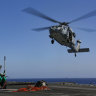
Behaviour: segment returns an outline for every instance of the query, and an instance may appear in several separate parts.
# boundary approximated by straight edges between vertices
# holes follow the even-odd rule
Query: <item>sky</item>
[[[96,33],[94,32],[87,32],[81,31],[76,28],[80,27],[87,28],[96,29],[96,16],[70,24],[70,26],[76,34],[76,40],[79,39],[82,41],[81,46],[81,48],[90,48],[90,52],[88,53],[78,53],[76,58],[75,59],[74,54],[69,54],[67,51],[68,48],[64,47],[66,46],[62,46],[55,41],[55,42],[52,46],[51,41],[49,37],[49,31],[47,30],[39,32],[32,31],[32,27],[34,30],[34,28],[50,26],[57,25],[54,23],[35,16],[22,12],[22,10],[26,8],[31,7],[49,16],[50,17],[62,22],[70,21],[91,11],[96,10],[96,0],[0,0],[0,63],[3,67],[3,62],[4,63],[3,57],[6,56],[6,73],[9,79],[10,78],[96,78],[96,42],[95,44],[96,38]],[[1,72],[3,72],[3,68],[2,68]]]

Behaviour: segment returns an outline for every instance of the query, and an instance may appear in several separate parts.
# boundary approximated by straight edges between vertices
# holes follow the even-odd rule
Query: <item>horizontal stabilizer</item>
[[[68,49],[68,51],[67,49],[68,53],[73,53],[84,52],[89,52],[90,51],[89,48],[84,48],[80,49],[77,51],[75,51],[71,49]]]
[[[89,48],[83,48],[78,50],[80,51],[78,52],[89,52],[90,51]]]

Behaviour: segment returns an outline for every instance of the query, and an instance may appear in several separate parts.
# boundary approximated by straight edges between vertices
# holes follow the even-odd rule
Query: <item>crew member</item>
[[[0,75],[0,87],[1,85],[2,78],[0,73]]]
[[[0,77],[2,78],[1,83],[1,87],[2,89],[6,89],[6,76],[4,74]]]

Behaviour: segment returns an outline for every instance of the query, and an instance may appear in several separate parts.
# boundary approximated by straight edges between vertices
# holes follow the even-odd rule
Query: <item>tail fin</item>
[[[90,51],[89,48],[81,48],[83,49],[79,49],[77,52],[71,49],[66,50],[69,52],[67,53],[73,53],[84,52],[89,52]]]

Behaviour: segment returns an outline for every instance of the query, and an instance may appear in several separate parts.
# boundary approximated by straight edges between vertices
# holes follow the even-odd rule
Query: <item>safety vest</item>
[[[2,78],[2,82],[5,82],[6,81],[6,77],[4,75]]]

